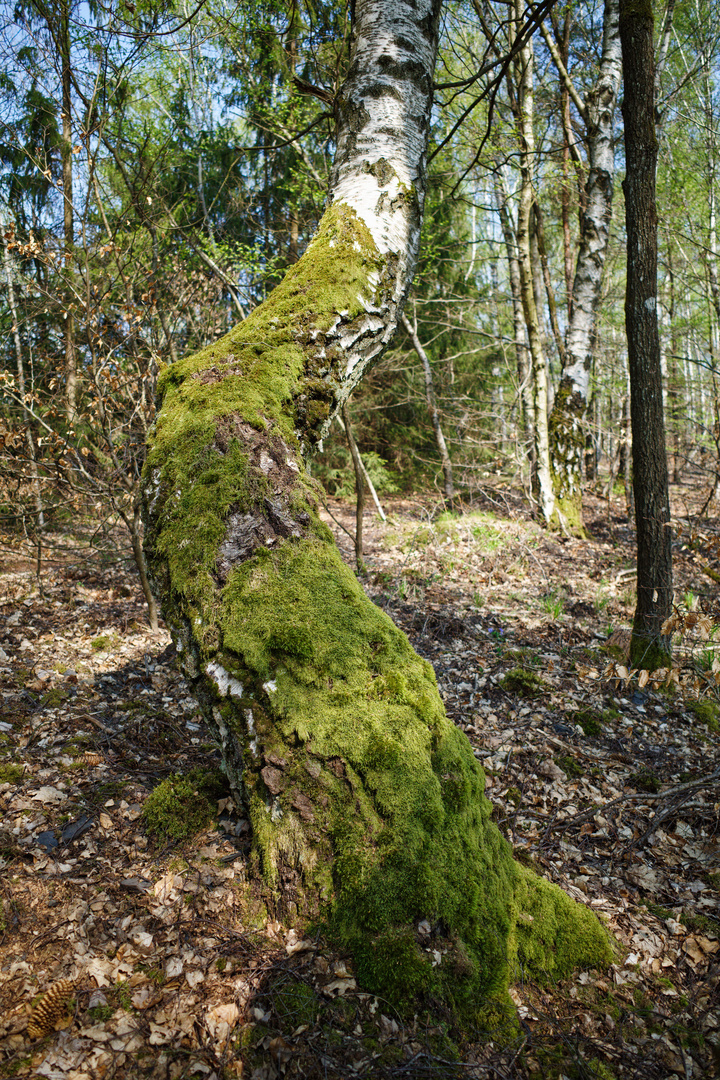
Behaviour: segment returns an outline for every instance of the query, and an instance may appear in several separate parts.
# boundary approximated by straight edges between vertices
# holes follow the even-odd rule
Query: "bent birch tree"
[[[161,382],[162,404],[147,461],[144,483],[147,557],[182,664],[222,748],[226,771],[252,822],[254,858],[267,910],[292,924],[319,917],[353,954],[357,975],[366,987],[399,1003],[433,991],[457,1009],[476,1011],[491,1001],[506,1006],[506,986],[518,967],[555,974],[610,958],[608,937],[592,913],[513,861],[510,847],[491,820],[482,774],[467,738],[446,718],[430,665],[415,654],[405,636],[366,597],[319,517],[316,490],[303,465],[355,384],[393,336],[416,262],[423,207],[426,151],[439,11],[439,0],[358,0],[349,76],[338,98],[339,138],[328,207],[312,244],[265,303],[220,342],[164,371]],[[444,961],[432,968],[416,927],[428,919]]]

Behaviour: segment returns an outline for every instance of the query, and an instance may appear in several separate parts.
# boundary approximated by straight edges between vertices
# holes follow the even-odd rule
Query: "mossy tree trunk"
[[[619,32],[619,0],[605,0],[602,55],[597,80],[585,103],[580,101],[570,81],[557,47],[545,33],[567,93],[571,93],[587,130],[588,174],[580,217],[580,244],[577,258],[561,379],[549,423],[551,464],[557,512],[568,531],[581,536],[585,533],[582,515],[582,462],[585,446],[584,420],[587,412],[597,320],[611,220],[615,169],[613,127],[621,75],[621,50]]]
[[[670,639],[662,634],[662,627],[672,610],[672,566],[668,479],[663,410],[663,392],[657,310],[657,220],[655,185],[658,146],[655,123],[654,24],[651,0],[620,0],[620,29],[624,75],[623,115],[625,123],[626,177],[624,184],[627,238],[627,287],[625,308],[631,395],[632,457],[637,540],[637,602],[631,642],[631,660],[634,665],[652,670],[669,663]]]
[[[603,961],[610,955],[607,937],[592,913],[513,861],[510,848],[491,820],[482,774],[467,738],[445,716],[431,667],[414,653],[406,638],[364,594],[319,517],[317,494],[303,464],[369,363],[379,355],[394,331],[416,262],[424,193],[424,165],[438,24],[437,0],[357,0],[350,71],[337,103],[340,129],[328,209],[309,248],[266,302],[223,340],[166,370],[161,379],[162,404],[146,465],[144,485],[147,561],[182,663],[222,748],[226,771],[252,822],[254,855],[268,910],[291,923],[319,916],[351,952],[363,985],[397,1002],[431,990],[459,1009],[477,1012],[490,997],[505,1006],[507,981],[520,967],[557,974],[578,963]],[[423,919],[432,926],[433,948],[446,949],[441,965],[431,966]]]

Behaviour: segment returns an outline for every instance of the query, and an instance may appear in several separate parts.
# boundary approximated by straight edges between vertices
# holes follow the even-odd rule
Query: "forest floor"
[[[216,759],[195,703],[173,665],[169,634],[149,631],[134,577],[123,560],[102,568],[76,545],[36,578],[19,560],[0,582],[0,1075],[68,1080],[129,1077],[274,1080],[278,1077],[377,1078],[702,1078],[720,1075],[720,826],[718,706],[613,677],[633,611],[634,536],[620,507],[587,496],[588,541],[566,540],[545,534],[511,493],[491,490],[457,516],[441,515],[436,503],[424,499],[389,500],[387,522],[365,517],[366,589],[408,633],[416,649],[433,664],[450,715],[467,733],[484,768],[495,818],[520,857],[601,915],[621,946],[616,963],[606,970],[582,972],[556,986],[518,981],[512,991],[520,1023],[511,1046],[483,1032],[457,1033],[437,1007],[404,1017],[357,985],[348,960],[324,943],[257,916],[249,864],[248,825],[225,795],[211,823],[189,841],[159,844],[146,827],[142,806],[159,781]],[[718,613],[717,557],[685,534],[675,543],[675,596],[713,616]],[[345,557],[352,562],[352,543],[336,522],[352,531],[354,507],[331,501],[334,528]],[[700,642],[682,661],[703,678],[711,664],[710,645]],[[687,518],[692,492],[674,490],[676,515]]]

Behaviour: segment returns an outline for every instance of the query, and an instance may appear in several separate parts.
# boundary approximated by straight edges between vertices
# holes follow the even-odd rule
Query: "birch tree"
[[[551,464],[557,516],[566,529],[583,534],[581,477],[585,440],[583,422],[587,409],[598,313],[611,220],[615,170],[613,128],[622,68],[619,28],[619,0],[605,0],[602,54],[596,84],[583,102],[569,76],[557,46],[547,30],[542,31],[563,83],[586,127],[588,174],[585,189],[585,201],[580,214],[580,237],[565,344],[565,354],[561,379],[549,423]]]
[[[350,68],[337,99],[338,139],[327,210],[308,249],[262,305],[224,339],[169,368],[161,379],[162,404],[145,469],[146,550],[157,590],[186,673],[218,739],[229,778],[252,823],[254,852],[268,910],[293,923],[319,914],[352,955],[362,984],[398,1002],[429,990],[470,1013],[506,1008],[508,980],[519,970],[559,974],[576,964],[609,959],[607,936],[592,913],[513,861],[509,846],[491,821],[483,777],[466,736],[445,717],[430,664],[416,657],[404,635],[367,599],[318,516],[317,495],[304,464],[348,395],[394,334],[417,258],[424,197],[425,161],[439,12],[438,0],[357,0]],[[428,919],[444,958],[432,968],[417,928]]]
[[[520,293],[530,355],[533,423],[532,486],[543,519],[549,523],[555,515],[555,503],[550,466],[548,418],[548,371],[540,323],[541,309],[537,303],[532,253],[533,213],[536,200],[535,183],[534,88],[534,53],[532,40],[528,39],[517,53],[515,60],[517,102],[516,121],[519,146],[520,176],[516,234]],[[521,0],[515,0],[515,17],[517,26],[521,25],[524,6]]]

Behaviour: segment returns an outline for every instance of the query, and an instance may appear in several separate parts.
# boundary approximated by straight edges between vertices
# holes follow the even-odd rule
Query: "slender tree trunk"
[[[667,248],[667,263],[669,294],[669,306],[668,315],[671,331],[671,349],[672,353],[670,367],[671,374],[668,389],[670,400],[669,412],[670,434],[673,450],[673,482],[677,484],[681,483],[683,450],[682,428],[683,402],[687,397],[680,360],[680,350],[681,346],[677,321],[678,314],[676,300],[675,277],[672,243],[668,237]]]
[[[534,448],[533,433],[535,428],[534,411],[534,399],[532,391],[530,363],[522,302],[516,233],[509,213],[507,193],[502,189],[496,173],[495,195],[507,257],[512,304],[515,354],[519,402],[520,424],[524,437],[524,445],[530,449],[530,475],[534,475]]]
[[[379,517],[384,523],[387,519],[371,477],[365,465],[362,457],[356,443],[357,459],[359,463],[365,483],[373,501]],[[340,415],[336,414],[336,420],[339,427],[345,432],[345,426]]]
[[[127,523],[130,532],[134,559],[148,610],[148,617],[152,631],[156,632],[159,628],[159,618],[158,606],[149,581],[146,562],[142,544],[142,538],[140,514],[140,504],[134,506],[133,519]]]
[[[355,474],[356,506],[355,551],[357,572],[362,573],[364,569],[363,550],[363,517],[365,501],[364,494],[364,471],[359,452],[353,434],[347,405],[346,401],[342,407],[342,418]]]
[[[44,513],[40,483],[37,453],[33,436],[31,415],[27,405],[27,392],[25,378],[23,355],[13,277],[5,225],[0,221],[0,231],[2,235],[4,267],[8,292],[8,301],[11,314],[13,339],[15,348],[18,379],[18,390],[23,409],[25,434],[30,470],[30,477],[35,509],[35,533],[37,537],[45,527]],[[38,560],[40,557],[40,542],[38,538]]]
[[[341,558],[318,514],[316,492],[303,464],[358,381],[394,335],[417,259],[425,186],[424,166],[431,109],[439,7],[426,0],[357,0],[349,72],[338,98],[339,132],[328,207],[311,245],[268,299],[224,339],[163,372],[162,403],[144,473],[147,557],[182,663],[222,748],[226,771],[252,822],[255,865],[262,874],[266,909],[296,925],[318,915],[352,955],[357,977],[372,992],[405,1004],[431,992],[467,1016],[508,1001],[505,989],[514,964],[556,975],[579,961],[610,960],[606,935],[589,909],[573,904],[563,892],[515,863],[483,796],[483,775],[468,740],[445,716],[430,665],[414,654],[406,638],[366,596]],[[429,920],[443,961],[433,968],[416,927]]]
[[[536,304],[531,243],[531,215],[535,200],[534,183],[534,64],[532,42],[528,42],[518,53],[515,62],[518,96],[518,132],[520,144],[520,164],[521,182],[518,211],[517,242],[521,298],[528,339],[532,373],[534,469],[532,480],[533,493],[538,503],[542,517],[548,523],[552,522],[555,505],[550,469],[548,425],[548,380],[546,359],[543,347],[539,312]],[[522,0],[515,0],[515,13],[517,24],[522,20]]]
[[[161,326],[170,357],[172,363],[177,363],[178,357],[174,337],[171,331],[164,303],[161,297],[157,307]],[[156,280],[159,280],[159,270],[160,266],[158,244],[157,229],[153,223],[147,221],[147,227],[151,237],[153,260],[153,275]]]
[[[74,291],[72,285],[74,273],[74,231],[72,113],[71,78],[71,58],[69,21],[70,15],[69,0],[62,0],[60,11],[59,41],[62,93],[62,140],[61,147],[65,276],[67,284],[64,317],[64,338],[65,408],[68,424],[72,426],[77,418],[77,362],[75,340],[74,309]]]
[[[625,123],[626,177],[624,187],[626,208],[627,256],[626,322],[630,378],[633,451],[633,473],[637,538],[637,601],[631,645],[631,661],[637,666],[652,669],[666,664],[670,654],[670,639],[662,634],[662,626],[671,613],[672,593],[671,535],[659,339],[657,315],[657,215],[655,199],[655,179],[658,147],[655,126],[653,19],[651,0],[621,0],[620,27],[624,73],[623,115]]]
[[[543,218],[539,202],[537,200],[534,205],[534,227],[538,256],[540,263],[542,278],[545,288],[545,292],[553,338],[554,342],[561,365],[565,365],[565,348],[558,320],[556,299],[551,276],[546,247]]]
[[[563,81],[561,88],[561,107],[563,138],[561,205],[563,236],[563,263],[568,323],[572,316],[572,296],[575,258],[570,225],[571,217],[572,186],[570,181],[571,157],[570,149],[572,136],[570,108],[570,95],[567,87]],[[568,9],[564,14],[561,57],[566,70],[568,65],[569,55],[570,33],[572,25],[572,12]]]
[[[417,324],[411,324],[406,314],[402,314],[402,323],[423,366],[425,382],[426,398],[437,445],[440,456],[444,479],[443,490],[446,505],[451,509],[454,499],[454,487],[452,463],[448,451],[441,424],[434,387],[431,365],[417,333]]]
[[[631,401],[631,391],[628,373],[627,380],[627,389],[622,404],[622,436],[623,454],[622,461],[626,508],[628,518],[631,522],[633,517],[634,499],[632,477],[632,436]]]
[[[588,172],[585,203],[580,216],[580,245],[574,279],[571,311],[566,336],[563,370],[550,421],[551,457],[554,489],[559,513],[574,534],[583,535],[581,476],[585,439],[583,424],[587,410],[593,352],[611,219],[614,179],[614,155],[613,126],[621,74],[621,54],[618,22],[619,0],[605,0],[603,47],[598,79],[586,102],[584,116],[588,133]]]

